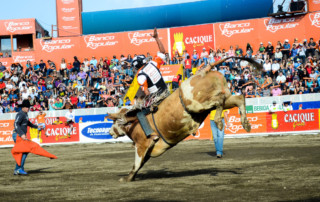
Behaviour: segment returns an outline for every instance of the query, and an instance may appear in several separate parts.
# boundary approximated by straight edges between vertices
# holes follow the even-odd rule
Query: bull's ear
[[[119,117],[118,113],[109,113],[111,114],[107,114],[109,115],[105,117],[108,119],[110,119],[115,121],[115,120],[119,119]]]

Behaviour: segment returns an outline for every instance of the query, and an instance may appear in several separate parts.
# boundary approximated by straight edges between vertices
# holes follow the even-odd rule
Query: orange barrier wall
[[[292,132],[311,131],[315,131],[320,129],[319,120],[319,109],[313,109],[311,110],[295,110],[287,112],[265,113],[257,113],[247,114],[248,119],[251,124],[251,132],[249,133],[244,130],[241,124],[240,115],[238,114],[229,113],[228,117],[229,127],[225,127],[225,135],[242,135],[269,134],[279,134],[279,132]],[[209,118],[208,117],[200,127],[195,137],[191,136],[187,139],[212,139],[212,135]]]

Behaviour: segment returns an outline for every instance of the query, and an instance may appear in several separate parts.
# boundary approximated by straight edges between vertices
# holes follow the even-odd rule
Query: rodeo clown
[[[12,154],[16,162],[16,166],[14,170],[14,175],[27,175],[27,172],[24,171],[24,164],[27,157],[28,153],[32,153],[54,159],[58,158],[55,155],[51,154],[42,148],[36,143],[32,141],[27,139],[27,130],[28,126],[34,128],[38,128],[38,126],[34,124],[29,121],[28,114],[30,106],[30,104],[28,100],[23,100],[21,107],[21,111],[17,113],[14,124],[14,128],[12,136],[15,145],[11,151]],[[41,125],[40,128],[42,128]]]
[[[138,70],[137,75],[137,81],[144,93],[145,93],[146,97],[143,101],[139,100],[134,108],[138,108],[141,109],[136,115],[147,137],[148,137],[154,132],[151,128],[145,116],[151,112],[156,111],[157,107],[156,106],[160,104],[160,102],[170,94],[168,90],[165,82],[160,71],[160,66],[164,63],[165,57],[165,49],[163,45],[158,36],[156,27],[152,36],[156,41],[159,47],[159,51],[152,61],[148,62],[146,61],[146,57],[143,55],[139,55],[133,58],[132,64],[134,68]]]

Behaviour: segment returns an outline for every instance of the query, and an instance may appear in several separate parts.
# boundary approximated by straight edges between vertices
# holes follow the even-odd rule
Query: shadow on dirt
[[[31,170],[28,171],[28,174],[32,174],[47,173],[61,173],[61,171],[51,171],[47,170],[52,168],[53,167],[46,167],[48,168],[43,168],[39,169]]]
[[[147,173],[139,173],[136,178],[136,180],[154,179],[173,178],[178,178],[194,176],[203,175],[208,175],[215,176],[219,173],[229,173],[237,175],[241,174],[240,169],[232,170],[226,170],[210,168],[207,168],[205,169],[189,170],[173,172],[169,171],[166,170],[168,169],[164,169],[155,171],[147,171]]]

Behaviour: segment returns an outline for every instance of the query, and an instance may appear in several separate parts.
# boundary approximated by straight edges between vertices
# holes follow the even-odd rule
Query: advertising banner
[[[309,7],[309,12],[320,11],[320,0],[310,0],[308,1]]]
[[[14,120],[0,120],[0,146],[9,145],[13,145],[14,143],[12,138],[12,134],[14,127]]]
[[[162,65],[160,68],[161,73],[165,82],[169,81],[171,82],[174,77],[175,76],[179,74],[183,75],[183,66],[180,64],[176,64],[178,65]]]
[[[216,48],[225,49],[227,53],[228,49],[229,51],[230,46],[233,46],[234,51],[235,50],[235,46],[238,45],[242,48],[246,48],[246,43],[250,43],[254,49],[258,48],[258,44],[260,43],[258,36],[258,21],[254,20],[244,20],[242,21],[238,21],[222,23],[218,23],[214,24],[215,36],[216,44]]]
[[[82,8],[82,1],[80,0],[56,0],[57,20],[58,31],[58,35],[59,37],[68,36],[78,36],[82,34],[81,16]]]
[[[299,41],[302,41],[306,36],[305,24],[306,18],[303,16],[297,16],[295,17],[291,16],[293,17],[281,18],[269,18],[255,19],[258,23],[257,29],[259,30],[258,34],[259,38],[264,44],[266,46],[269,41],[271,42],[274,47],[276,46],[276,42],[279,41],[283,44],[285,39],[288,39],[290,44],[292,44],[294,39],[294,38],[298,38]],[[294,33],[294,36],[292,36],[292,33]]]
[[[175,55],[175,52],[178,51],[179,55],[182,55],[184,50],[187,50],[190,56],[193,54],[193,50],[197,50],[199,57],[202,50],[204,48],[206,48],[206,51],[209,51],[209,46],[214,49],[214,41],[213,24],[206,24],[204,25],[189,26],[185,27],[170,28],[170,36],[172,55]]]
[[[27,61],[29,61],[33,64],[36,60],[35,56],[35,52],[33,51],[27,51],[25,52],[13,52],[12,55],[13,63],[19,63],[23,65],[24,66],[26,65]]]
[[[87,51],[80,50],[80,37],[61,37],[59,38],[53,38],[50,40],[36,39],[34,42],[36,53],[36,58],[38,63],[41,59],[45,61],[49,60],[54,61],[58,70],[60,69],[60,63],[62,58],[65,58],[67,63],[71,63],[72,64],[74,60],[73,59],[74,55],[79,57]]]
[[[0,35],[6,35],[27,34],[31,34],[35,33],[35,19],[31,19],[25,18],[27,19],[18,19],[4,20],[0,20]]]
[[[69,126],[65,125],[66,119],[65,117],[60,117],[60,121],[63,123],[54,123],[57,121],[56,117],[45,117],[46,130],[39,133],[39,142],[37,143],[56,143],[75,142],[79,142],[79,124],[74,122],[73,126],[73,130],[69,137],[68,134]],[[38,129],[28,128],[28,132],[27,137],[32,140],[37,141],[38,133]],[[33,123],[37,122],[32,118],[29,120]]]
[[[272,133],[277,132],[299,131],[318,130],[319,128],[319,110],[317,109],[312,109],[308,110],[296,110],[285,112],[267,113],[267,131]]]
[[[13,58],[11,57],[9,58],[0,58],[0,61],[2,64],[4,66],[8,69],[11,65],[13,62]]]
[[[319,39],[320,25],[320,12],[313,12],[315,13],[310,13],[306,15],[305,20],[305,29],[309,31],[308,32],[307,36],[310,36],[307,38],[314,37],[315,42],[316,41]],[[318,4],[320,8],[320,3],[319,4]]]
[[[80,129],[80,142],[86,143],[95,142],[120,142],[118,141],[126,142],[131,140],[126,136],[115,139],[109,134],[109,131],[112,126],[113,122],[112,121],[108,121],[108,122],[84,123],[79,123]]]

